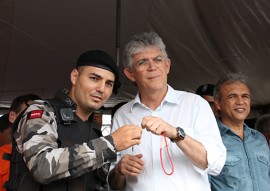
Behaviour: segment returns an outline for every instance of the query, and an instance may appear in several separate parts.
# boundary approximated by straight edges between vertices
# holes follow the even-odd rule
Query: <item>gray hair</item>
[[[168,56],[166,50],[165,44],[163,42],[161,38],[157,33],[153,32],[144,32],[144,33],[133,35],[126,45],[124,50],[123,57],[123,64],[125,68],[131,68],[132,66],[132,57],[136,54],[143,51],[145,49],[149,47],[154,47],[160,49],[165,60],[167,60]]]
[[[236,82],[240,82],[246,85],[250,91],[249,83],[248,85],[248,79],[246,75],[240,72],[237,73],[230,73],[220,78],[216,85],[215,86],[213,96],[214,94],[214,98],[220,101],[221,99],[221,86],[224,84],[231,84]]]

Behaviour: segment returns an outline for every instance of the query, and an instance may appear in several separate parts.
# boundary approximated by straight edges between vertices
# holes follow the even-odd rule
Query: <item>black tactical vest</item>
[[[107,173],[109,166],[107,165],[93,171],[86,173],[79,177],[75,178],[70,177],[68,178],[55,181],[46,185],[42,185],[34,181],[26,166],[22,157],[16,150],[16,143],[14,139],[12,142],[12,151],[10,159],[11,163],[10,170],[10,176],[9,180],[5,185],[8,191],[88,191],[105,190],[106,181]],[[77,118],[73,113],[74,108],[75,104],[67,95],[62,92],[58,92],[54,99],[46,100],[48,104],[54,107],[57,122],[58,142],[59,147],[71,147],[77,144],[81,144],[85,141],[82,135],[78,125]],[[102,136],[100,129],[97,126],[97,124],[89,120],[89,128],[91,128],[89,138],[91,140]],[[16,122],[20,120],[16,120],[13,127],[13,134],[17,128],[18,122]]]

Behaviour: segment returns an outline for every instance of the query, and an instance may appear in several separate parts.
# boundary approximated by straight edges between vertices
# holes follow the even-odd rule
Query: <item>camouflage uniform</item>
[[[97,138],[81,144],[73,144],[75,146],[59,148],[58,141],[57,123],[56,121],[54,109],[46,102],[40,100],[36,101],[26,110],[21,119],[17,131],[13,134],[17,143],[17,149],[23,156],[23,158],[29,170],[37,182],[43,184],[47,184],[54,181],[68,177],[72,177],[73,178],[78,177],[88,172],[101,167],[102,165],[116,161],[116,152],[112,137],[109,134],[109,136]]]

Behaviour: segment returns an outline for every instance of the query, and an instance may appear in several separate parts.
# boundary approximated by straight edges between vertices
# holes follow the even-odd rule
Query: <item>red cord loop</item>
[[[170,175],[172,175],[174,171],[174,165],[169,152],[168,147],[167,141],[165,136],[164,133],[161,133],[161,134],[163,137],[165,141],[166,150],[171,166],[171,172],[167,172],[164,167],[162,155],[162,147],[160,147],[160,160],[162,168],[165,174]]]

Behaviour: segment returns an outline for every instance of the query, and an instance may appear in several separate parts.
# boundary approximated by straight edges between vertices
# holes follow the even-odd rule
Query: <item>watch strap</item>
[[[171,141],[175,143],[175,142],[179,142],[180,140],[184,140],[185,136],[185,132],[184,131],[181,127],[176,127],[177,133],[177,137],[173,138],[171,138]]]

